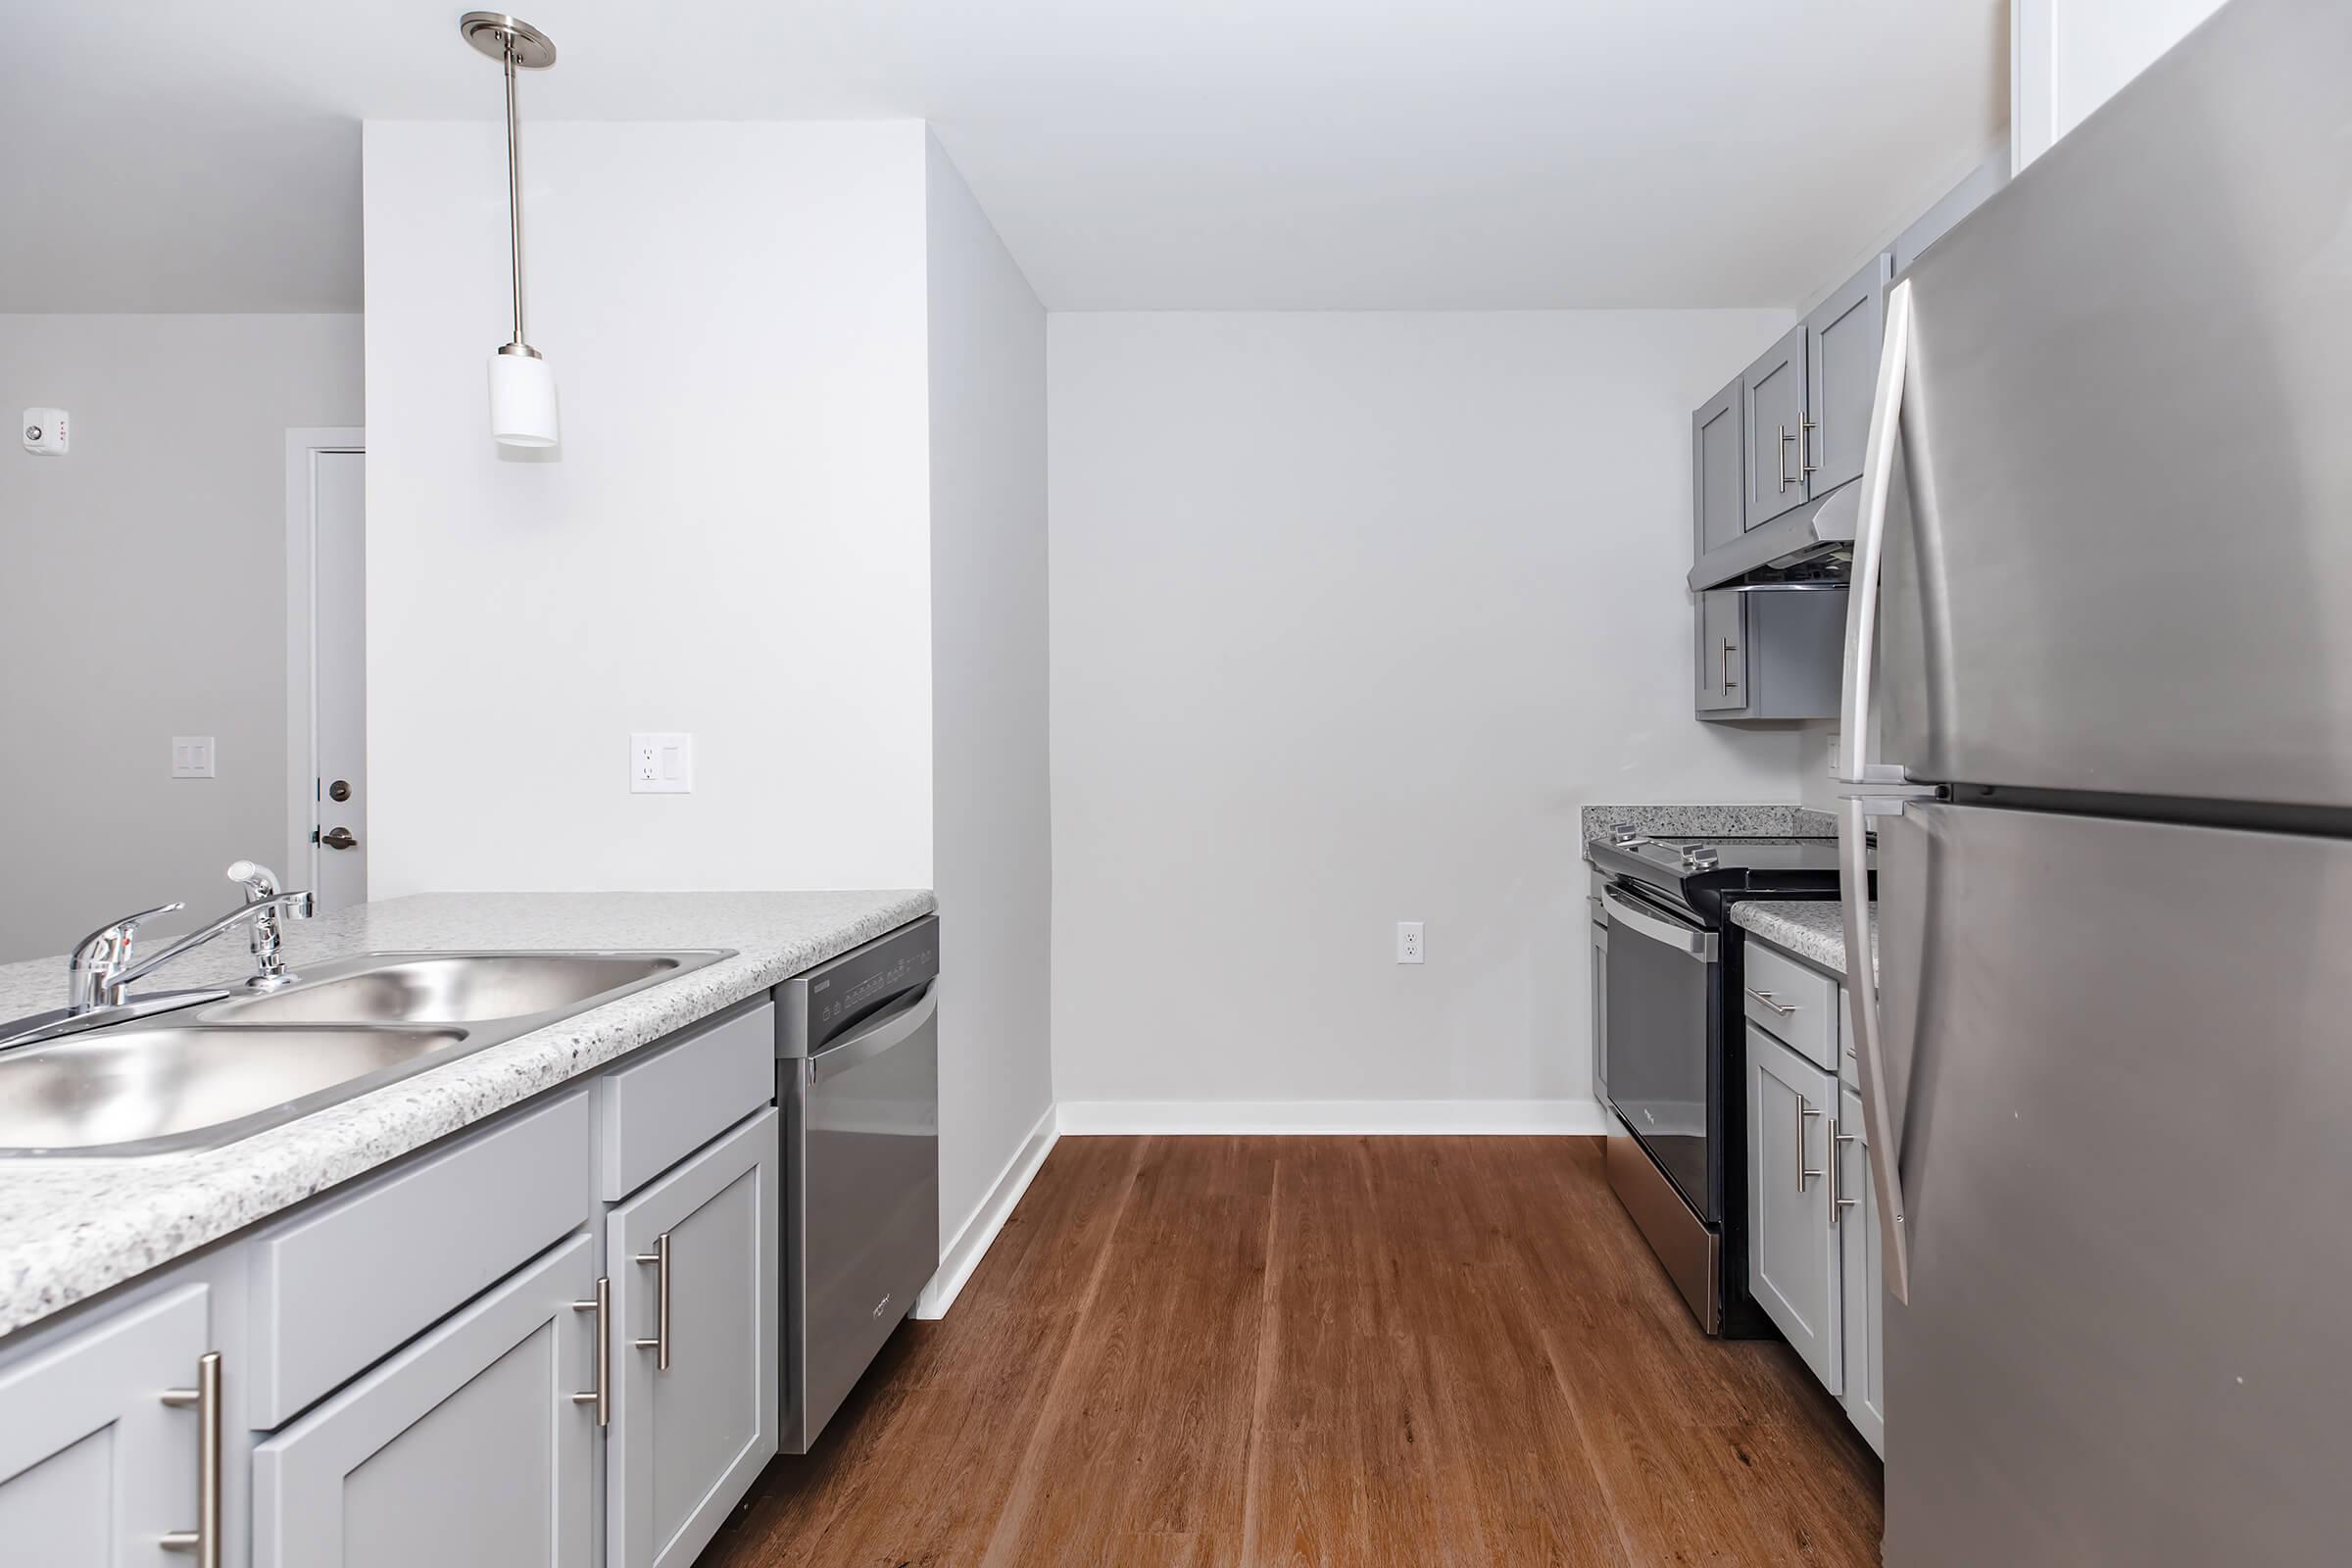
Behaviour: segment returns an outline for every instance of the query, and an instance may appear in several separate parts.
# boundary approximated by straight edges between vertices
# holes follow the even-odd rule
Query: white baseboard
[[[932,1321],[944,1317],[1024,1194],[1056,1140],[1056,1108],[1051,1104],[1008,1162],[987,1198],[945,1251],[939,1270],[919,1295],[911,1316]]]
[[[1058,1129],[1067,1136],[1143,1135],[1598,1135],[1608,1126],[1600,1105],[1593,1100],[1421,1101],[1267,1101],[1063,1102],[1059,1106]]]

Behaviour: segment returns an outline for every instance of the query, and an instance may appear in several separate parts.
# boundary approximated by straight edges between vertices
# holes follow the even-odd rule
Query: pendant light
[[[461,19],[462,35],[474,49],[502,63],[505,86],[512,259],[513,340],[499,347],[488,364],[491,433],[499,444],[521,448],[547,448],[558,444],[560,430],[556,388],[552,370],[540,354],[525,341],[521,192],[516,97],[516,71],[548,69],[556,59],[556,47],[548,36],[531,25],[506,14],[473,11]]]

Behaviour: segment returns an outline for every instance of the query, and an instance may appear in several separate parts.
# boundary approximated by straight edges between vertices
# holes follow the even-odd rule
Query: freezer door
[[[2342,603],[2352,576],[2352,8],[2337,0],[2235,0],[1943,238],[1911,271],[1914,327],[1901,425],[1904,462],[1888,525],[1884,756],[1917,779],[2330,807],[2352,803],[2352,620]]]
[[[2352,1298],[2352,842],[1952,806],[1912,807],[1881,828],[1881,996],[1904,1105],[1899,1137],[1911,1260],[1910,1304],[1886,1303],[1886,1568],[2131,1563],[2135,1568],[2339,1562],[2352,1534],[2343,1413],[2352,1407],[2352,1357],[2344,1354],[2344,1302]]]

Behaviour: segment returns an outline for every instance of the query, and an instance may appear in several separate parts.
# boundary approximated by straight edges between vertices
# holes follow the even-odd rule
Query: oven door
[[[1723,1202],[1717,1075],[1711,1071],[1709,1017],[1715,995],[1720,937],[1689,915],[1613,883],[1602,895],[1608,923],[1605,1076],[1611,1103],[1701,1220],[1713,1227],[1721,1223]]]

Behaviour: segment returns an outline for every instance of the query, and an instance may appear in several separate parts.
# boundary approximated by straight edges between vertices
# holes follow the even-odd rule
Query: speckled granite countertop
[[[1587,842],[1606,837],[1616,823],[1630,823],[1648,835],[1715,838],[1755,837],[1835,837],[1837,828],[1835,816],[1796,805],[1679,804],[1585,806],[1580,813],[1583,836]]]
[[[735,948],[739,955],[214,1152],[118,1159],[0,1160],[0,1335],[155,1268],[644,1046],[936,907],[928,891],[796,893],[426,894],[377,903],[284,928],[290,966],[375,950]],[[0,1019],[60,1005],[66,981],[63,958],[0,966]],[[189,987],[240,977],[251,960],[233,934],[156,976],[158,986]]]
[[[1848,972],[1841,904],[1823,901],[1757,901],[1735,903],[1732,915],[1733,921],[1776,946],[1843,975]],[[1874,979],[1877,972],[1878,913],[1874,903],[1870,915],[1870,944]]]

